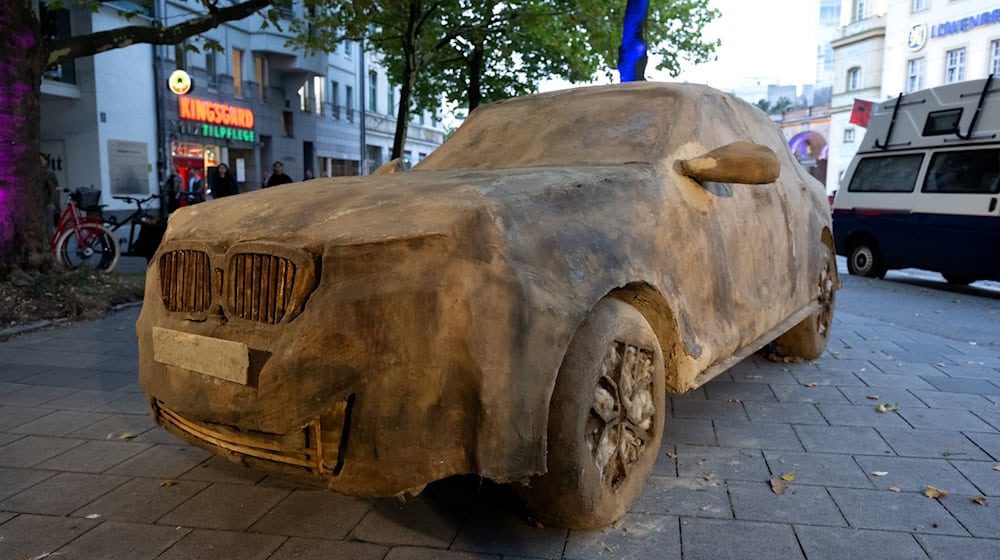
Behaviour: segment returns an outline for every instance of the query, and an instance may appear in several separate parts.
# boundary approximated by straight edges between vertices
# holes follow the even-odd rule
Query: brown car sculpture
[[[162,245],[148,268],[145,301],[138,322],[140,380],[158,423],[182,439],[263,471],[313,480],[344,494],[386,496],[417,492],[430,482],[464,472],[514,485],[538,520],[549,524],[588,529],[618,520],[639,494],[657,458],[666,419],[665,396],[695,389],[770,342],[780,355],[816,358],[827,344],[838,280],[825,189],[796,163],[769,117],[743,101],[705,86],[641,82],[561,91],[506,100],[476,109],[452,137],[411,171],[308,181],[184,208],[172,216]]]

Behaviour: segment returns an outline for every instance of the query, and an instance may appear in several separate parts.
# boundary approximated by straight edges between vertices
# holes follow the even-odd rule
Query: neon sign
[[[245,129],[253,129],[254,115],[251,110],[216,102],[181,96],[179,100],[180,106],[180,118],[215,125]]]
[[[202,135],[207,137],[223,139],[227,139],[244,142],[254,142],[254,130],[240,129],[223,126],[218,126],[207,124],[202,124]]]

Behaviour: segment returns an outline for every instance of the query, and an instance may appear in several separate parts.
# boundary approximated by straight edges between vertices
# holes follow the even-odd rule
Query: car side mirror
[[[404,171],[401,158],[395,158],[384,164],[374,171],[371,175],[378,175],[391,174]]]
[[[780,163],[774,151],[762,145],[742,141],[728,144],[695,158],[679,161],[682,173],[695,181],[702,182],[736,183],[749,184],[765,184],[772,183],[778,179],[780,172]]]

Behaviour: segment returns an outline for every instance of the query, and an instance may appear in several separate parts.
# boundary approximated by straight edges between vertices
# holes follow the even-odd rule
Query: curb
[[[70,318],[59,318],[50,320],[44,320],[32,323],[1,329],[0,330],[0,341],[9,339],[15,336],[40,330],[50,327],[72,322]],[[124,310],[141,306],[144,301],[138,301],[119,304],[112,306],[104,316]]]

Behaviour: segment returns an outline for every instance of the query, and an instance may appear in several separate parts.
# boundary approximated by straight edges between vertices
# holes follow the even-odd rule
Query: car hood
[[[548,202],[567,196],[596,195],[602,199],[651,175],[648,164],[626,164],[615,166],[585,166],[492,170],[413,171],[377,176],[326,178],[265,189],[183,208],[171,216],[165,242],[176,240],[231,242],[262,240],[296,242],[322,241],[337,244],[376,242],[408,237],[452,233],[455,223],[473,212],[507,213],[535,204],[541,198]]]

